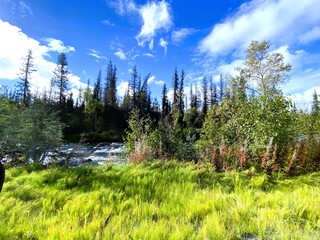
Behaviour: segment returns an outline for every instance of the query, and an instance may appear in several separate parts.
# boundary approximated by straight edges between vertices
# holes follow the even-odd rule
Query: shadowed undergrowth
[[[72,169],[56,168],[43,170],[34,166],[20,167],[7,170],[6,181],[3,191],[0,195],[0,239],[242,239],[246,236],[255,236],[261,239],[320,239],[320,174],[316,173],[290,178],[280,175],[268,176],[264,174],[258,174],[253,171],[217,173],[211,172],[209,167],[190,164],[171,162],[164,163],[155,162],[138,165],[113,165],[76,168]]]

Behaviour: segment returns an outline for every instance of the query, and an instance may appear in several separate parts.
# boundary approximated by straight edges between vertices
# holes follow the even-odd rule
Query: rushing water
[[[63,162],[67,157],[70,161],[70,166],[77,166],[87,164],[98,164],[102,165],[108,163],[125,163],[126,161],[123,155],[124,151],[124,145],[121,143],[100,143],[98,144],[67,144],[63,145],[58,149],[57,149],[56,153],[50,153],[44,158],[43,164],[47,164],[55,162]]]

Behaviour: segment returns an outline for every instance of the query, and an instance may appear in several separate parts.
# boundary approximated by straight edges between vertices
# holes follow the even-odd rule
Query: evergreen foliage
[[[68,89],[68,81],[69,83],[68,76],[69,72],[68,69],[68,65],[67,58],[65,53],[60,53],[57,59],[57,64],[56,68],[53,73],[54,75],[51,81],[51,86],[53,87],[55,96],[57,93],[58,97],[58,103],[60,107],[61,108],[62,108],[64,103],[65,103],[66,97],[66,92]]]
[[[102,81],[101,69],[98,74],[96,82],[94,86],[93,94],[93,98],[97,100],[98,103],[99,101],[99,104],[102,100],[102,94],[101,79]]]
[[[208,109],[208,86],[207,79],[208,78],[204,77],[202,83],[202,90],[203,100],[202,111],[205,115],[207,113]]]
[[[60,53],[52,81],[52,90],[48,93],[33,95],[29,94],[29,85],[30,75],[34,71],[32,54],[30,50],[22,65],[20,82],[17,90],[12,92],[2,87],[0,97],[0,125],[1,149],[6,154],[11,154],[14,159],[20,159],[40,161],[48,150],[58,146],[62,140],[75,141],[125,141],[129,158],[136,162],[155,159],[175,159],[183,161],[210,162],[214,170],[221,171],[232,169],[245,169],[254,166],[269,173],[273,171],[283,171],[289,174],[319,170],[320,148],[320,106],[317,93],[314,93],[311,111],[298,111],[278,87],[287,80],[291,66],[285,63],[282,55],[278,53],[270,53],[270,42],[262,42],[252,41],[247,51],[247,57],[243,67],[237,69],[239,73],[225,81],[221,74],[217,83],[204,77],[199,89],[197,80],[191,84],[189,97],[184,91],[185,75],[183,69],[180,75],[175,67],[172,79],[173,100],[169,101],[167,85],[163,85],[161,104],[161,109],[157,100],[151,100],[151,94],[148,84],[151,74],[141,77],[135,65],[132,70],[128,88],[123,99],[117,98],[117,67],[110,61],[107,67],[105,78],[100,70],[92,88],[89,79],[86,89],[79,88],[79,95],[75,102],[72,92],[68,92],[68,64],[66,54]]]
[[[107,67],[107,71],[105,88],[104,93],[104,105],[106,106],[117,107],[117,91],[116,87],[117,83],[117,70],[116,65],[113,65],[111,61],[110,61]]]
[[[62,141],[62,133],[63,125],[60,121],[56,113],[50,111],[46,105],[39,99],[34,99],[32,105],[29,107],[18,110],[11,101],[1,101],[1,109],[4,110],[4,120],[6,121],[0,124],[6,126],[2,130],[1,138],[2,140],[2,148],[6,154],[9,154],[14,161],[19,161],[24,162],[27,160],[31,159],[35,162],[39,162],[43,160],[48,152],[61,145]]]
[[[180,76],[180,80],[179,95],[179,110],[182,115],[182,119],[183,117],[184,111],[185,111],[184,94],[184,86],[185,74],[183,69]]]
[[[129,92],[131,95],[131,108],[134,108],[137,104],[137,93],[139,90],[139,85],[138,85],[140,82],[138,78],[138,75],[137,68],[135,65],[133,69],[132,69],[130,82],[129,83]]]
[[[170,111],[169,107],[169,103],[167,95],[167,91],[166,84],[163,85],[162,96],[162,117],[164,117],[168,115]]]
[[[18,91],[19,98],[23,104],[27,107],[30,105],[31,99],[30,86],[31,74],[36,71],[34,68],[33,58],[31,49],[30,51],[29,49],[27,56],[23,59],[20,70],[18,87],[17,91]]]

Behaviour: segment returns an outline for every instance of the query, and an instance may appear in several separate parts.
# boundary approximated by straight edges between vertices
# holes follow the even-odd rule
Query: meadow
[[[292,177],[280,173],[269,176],[263,173],[257,173],[253,168],[247,171],[218,173],[213,172],[210,166],[188,163],[166,162],[154,162],[135,165],[131,164],[96,166],[86,166],[78,168],[45,168],[35,165],[7,169],[3,191],[0,195],[0,239],[172,239],[176,240],[181,239],[320,239],[320,173],[313,173]]]

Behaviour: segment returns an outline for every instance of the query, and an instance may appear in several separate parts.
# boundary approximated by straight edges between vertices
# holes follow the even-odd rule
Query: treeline
[[[80,87],[78,96],[75,100],[69,87],[69,74],[67,56],[63,53],[59,54],[55,70],[53,71],[50,88],[41,92],[31,93],[30,82],[32,75],[36,70],[33,61],[32,51],[28,51],[27,55],[22,61],[19,76],[19,80],[14,90],[10,91],[4,86],[0,86],[0,160],[4,155],[8,155],[15,160],[28,160],[41,161],[45,158],[47,153],[55,149],[65,141],[80,142],[123,141],[123,136],[128,124],[129,115],[132,109],[138,108],[144,116],[149,116],[155,119],[160,119],[161,114],[159,105],[156,100],[151,100],[151,94],[148,84],[150,74],[142,78],[135,66],[132,71],[129,87],[122,101],[117,95],[117,67],[110,60],[103,78],[103,73],[100,69],[92,88],[89,79],[86,88]]]
[[[254,166],[269,172],[282,170],[291,173],[319,170],[320,148],[320,105],[317,93],[314,93],[311,111],[297,110],[293,103],[286,98],[278,87],[288,80],[291,65],[285,64],[283,56],[278,53],[269,53],[270,43],[253,41],[248,48],[246,58],[243,67],[237,69],[238,74],[225,80],[220,76],[219,82],[213,82],[212,78],[203,77],[201,84],[194,83],[190,88],[190,93],[185,92],[185,72],[174,69],[172,80],[173,97],[170,101],[168,95],[168,87],[164,84],[160,104],[156,99],[152,99],[148,83],[150,73],[143,77],[139,74],[136,65],[132,70],[127,91],[122,100],[117,97],[117,67],[110,61],[104,75],[100,69],[92,88],[89,81],[85,89],[80,88],[78,98],[74,100],[72,93],[68,92],[69,75],[67,57],[63,52],[58,56],[57,65],[54,71],[49,91],[34,94],[30,93],[30,80],[35,70],[31,50],[21,64],[19,83],[14,92],[2,91],[0,105],[0,126],[1,150],[15,159],[33,159],[40,162],[45,157],[47,152],[53,150],[64,141],[125,141],[127,155],[130,161],[135,162],[157,159],[176,159],[182,161],[209,162],[215,171],[223,171],[233,169],[247,169]]]
[[[263,170],[269,173],[281,171],[291,174],[313,171],[318,171],[320,166],[320,105],[317,93],[314,92],[311,112],[298,110],[292,102],[286,98],[278,86],[288,81],[291,65],[285,64],[283,56],[278,53],[269,53],[270,43],[265,41],[261,42],[253,41],[247,50],[246,60],[242,68],[237,68],[238,74],[228,80],[228,85],[221,79],[218,87],[204,77],[201,86],[201,90],[191,87],[190,96],[190,108],[186,110],[184,106],[183,90],[184,72],[179,79],[176,70],[173,79],[174,94],[172,105],[168,104],[165,86],[163,93],[161,118],[157,121],[149,117],[141,117],[141,113],[138,108],[132,112],[129,122],[129,131],[126,137],[126,149],[130,161],[135,162],[157,159],[174,159],[185,161],[206,162],[211,164],[214,171],[239,170],[237,169]]]
[[[44,105],[51,111],[57,113],[59,119],[63,125],[63,133],[64,139],[77,141],[82,136],[89,141],[99,141],[103,140],[116,141],[122,141],[122,136],[126,127],[129,114],[132,109],[138,107],[145,115],[149,115],[155,118],[160,117],[160,109],[156,99],[151,100],[151,93],[148,86],[148,82],[150,74],[142,78],[138,72],[136,66],[132,70],[130,82],[129,86],[123,100],[119,99],[117,95],[117,67],[110,61],[106,69],[105,77],[103,77],[103,71],[99,71],[96,80],[91,88],[89,79],[86,89],[80,86],[78,97],[75,100],[69,87],[69,74],[67,56],[63,52],[58,56],[56,68],[53,72],[50,88],[42,91],[31,94],[30,87],[30,82],[33,72],[38,70],[34,68],[32,52],[30,50],[22,62],[19,75],[19,80],[14,91],[10,91],[1,85],[1,98],[3,101],[8,100],[16,107],[21,110],[31,108],[35,105],[40,102]]]

